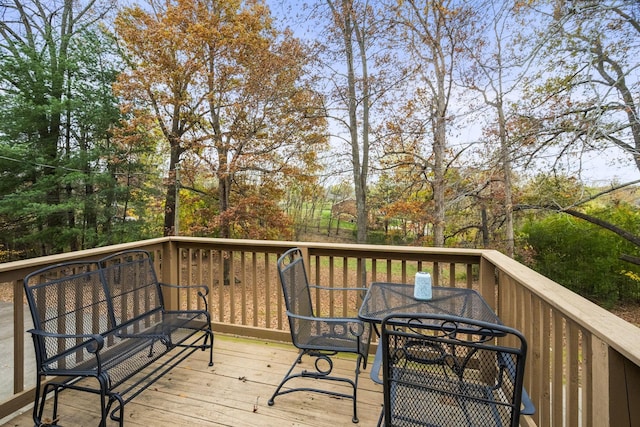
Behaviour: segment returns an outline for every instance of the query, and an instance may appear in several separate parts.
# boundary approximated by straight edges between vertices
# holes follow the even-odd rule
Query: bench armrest
[[[39,365],[37,369],[47,373],[47,375],[89,375],[93,376],[102,374],[102,365],[100,351],[104,346],[104,337],[98,334],[63,334],[48,332],[36,329],[32,329],[27,332],[31,333],[36,345],[36,360]],[[89,367],[84,363],[78,364],[74,362],[68,365],[66,364],[60,365],[60,361],[64,360],[76,353],[83,350],[92,355],[87,357],[86,362],[90,359],[95,359],[95,362],[90,364]],[[47,345],[44,340],[53,340],[57,342],[62,342],[64,349],[47,355]],[[82,341],[74,345],[68,345],[67,340],[80,340]]]
[[[169,288],[178,289],[200,289],[197,294],[203,301],[205,309],[208,313],[208,302],[206,297],[209,293],[209,288],[205,285],[179,285],[163,283],[159,283],[160,286]]]
[[[77,346],[79,348],[85,348],[90,353],[97,353],[104,347],[104,338],[98,334],[65,334],[53,333],[35,329],[31,329],[27,331],[33,335],[40,336],[45,338],[62,339],[87,338],[82,343]]]

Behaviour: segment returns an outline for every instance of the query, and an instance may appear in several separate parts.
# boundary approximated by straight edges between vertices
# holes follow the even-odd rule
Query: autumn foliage
[[[196,195],[216,204],[202,207],[202,212],[191,211],[192,215],[208,219],[193,230],[223,237],[275,237],[289,234],[288,224],[277,211],[274,195],[304,171],[317,169],[315,153],[327,142],[323,136],[324,120],[314,112],[320,108],[320,98],[303,79],[308,59],[306,49],[288,32],[279,32],[272,27],[268,9],[261,2],[176,0],[171,2],[150,2],[150,8],[133,7],[122,10],[116,21],[116,30],[131,63],[131,71],[121,74],[116,89],[128,105],[145,105],[145,110],[134,110],[128,122],[133,127],[145,115],[151,115],[160,147],[167,147],[170,153],[168,162],[169,178],[166,186],[164,234],[174,234],[176,195],[183,192],[180,188],[198,189]],[[266,228],[245,219],[259,217],[271,225]],[[180,175],[191,177],[191,187],[183,187]]]

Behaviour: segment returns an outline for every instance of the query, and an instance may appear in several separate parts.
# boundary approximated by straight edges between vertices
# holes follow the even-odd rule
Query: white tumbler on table
[[[414,291],[414,298],[417,300],[430,300],[432,297],[432,283],[430,274],[427,272],[417,272],[415,276]]]

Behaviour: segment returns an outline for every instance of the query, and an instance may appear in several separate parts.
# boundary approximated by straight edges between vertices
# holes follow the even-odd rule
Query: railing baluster
[[[253,326],[256,327],[259,325],[258,318],[258,309],[259,305],[258,298],[257,272],[257,252],[252,252],[251,269],[252,267],[252,292],[253,314]]]
[[[566,345],[566,396],[565,403],[567,410],[567,426],[578,426],[578,418],[579,384],[580,380],[579,373],[579,359],[581,356],[579,352],[579,330],[573,322],[567,320],[565,323]]]
[[[264,257],[265,285],[265,327],[270,329],[271,325],[271,281],[269,275],[270,265],[269,254],[265,252]]]
[[[208,280],[207,284],[209,289],[209,293],[207,297],[208,298],[207,303],[208,303],[209,311],[211,312],[214,305],[214,285],[215,281],[214,270],[214,264],[215,252],[212,248],[208,252]],[[213,312],[211,316],[213,319]]]
[[[246,252],[242,251],[240,254],[241,259],[240,262],[240,278],[242,286],[241,289],[241,324],[246,326],[247,322],[247,304],[246,291],[247,287],[246,266]],[[279,329],[281,326],[279,322]]]
[[[216,285],[218,289],[218,299],[217,304],[218,314],[218,318],[220,322],[224,322],[224,317],[225,313],[224,308],[225,307],[224,302],[224,286],[225,288],[224,279],[224,260],[225,254],[223,250],[217,250],[218,264],[218,272],[217,276]]]
[[[351,268],[349,263],[352,258],[347,257],[343,257],[342,262],[342,283],[339,285],[340,287],[357,286],[360,279],[360,275],[362,274],[362,265],[356,261],[356,269],[355,273],[351,273]],[[347,317],[348,306],[346,298],[347,293],[346,290],[343,294],[342,304],[342,308],[340,316]],[[332,295],[332,300],[331,304],[333,307],[336,303],[336,295]],[[336,313],[335,307],[334,307],[333,313]],[[336,294],[334,291],[332,294]],[[335,317],[335,314],[331,315]]]
[[[547,402],[551,401],[552,385],[552,372],[553,354],[550,350],[550,338],[552,335],[552,309],[548,303],[535,299],[540,302],[540,315],[535,323],[542,325],[537,347],[535,341],[528,345],[532,346],[534,355],[540,353],[540,371],[536,370],[535,361],[531,370],[532,376],[540,381],[540,391],[534,395],[541,396],[542,399]],[[537,408],[536,415],[539,421],[539,425],[550,425],[552,417],[552,408],[548,405],[542,405]],[[535,393],[535,386],[530,392]],[[536,375],[537,371],[541,374]]]
[[[14,280],[12,288],[13,292],[13,309],[14,315],[13,319],[14,327],[13,342],[14,348],[13,355],[14,353],[13,392],[15,394],[21,393],[24,389],[25,357],[25,342],[23,333],[15,333],[15,331],[22,331],[26,329],[24,322],[23,285],[23,280]],[[33,351],[31,346],[29,350]]]
[[[593,380],[592,375],[593,369],[592,344],[591,335],[585,330],[581,328],[580,333],[581,340],[580,353],[581,354],[579,371],[580,373],[580,406],[582,409],[581,426],[585,427],[589,427],[593,426],[593,418],[591,412],[593,407],[591,399],[591,393],[587,391],[593,389],[592,384]]]
[[[229,322],[235,325],[236,321],[236,300],[235,293],[236,285],[235,262],[235,251],[228,251],[229,267],[229,281],[228,285],[229,289]],[[244,286],[244,284],[241,285]]]
[[[553,406],[552,410],[553,414],[552,423],[557,426],[563,426],[564,424],[564,381],[564,345],[563,340],[564,336],[563,321],[560,313],[553,309],[552,324],[553,353],[552,374],[552,398]]]
[[[203,249],[198,249],[198,262],[197,269],[198,273],[197,278],[197,283],[194,283],[199,286],[204,284],[204,268],[203,255],[206,251]],[[197,291],[194,290],[193,292],[189,291],[189,293],[193,293],[193,297],[196,301],[196,309],[204,309],[203,304],[201,298],[197,298]]]
[[[450,263],[449,266],[449,287],[456,287],[456,275],[455,277],[456,271],[456,264],[454,263]]]

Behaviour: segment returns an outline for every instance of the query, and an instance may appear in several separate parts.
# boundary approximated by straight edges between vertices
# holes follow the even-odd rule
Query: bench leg
[[[100,391],[101,413],[101,418],[100,427],[106,427],[107,420],[108,408],[110,407],[110,403],[108,404],[106,403],[107,399],[107,392],[109,381],[107,374],[103,374],[98,377],[98,381],[100,385]],[[109,402],[112,400],[109,398]]]
[[[40,395],[41,389],[41,383],[42,381],[40,376],[38,376],[35,393],[35,398],[33,410],[33,419],[36,427],[40,426],[42,423],[41,421],[45,403],[46,399],[46,395],[48,387],[45,385],[42,396]]]
[[[154,347],[154,345],[156,341],[156,339],[153,339],[149,347],[149,352],[148,356],[149,358],[153,357]]]
[[[120,427],[124,426],[123,425],[124,419],[124,407],[125,403],[122,398],[119,394],[115,393],[115,394],[110,395],[109,400],[104,416],[105,424],[106,422],[106,414],[110,412],[109,416],[112,420],[117,421]],[[117,401],[117,408],[111,411],[112,404]],[[115,415],[117,411],[118,415]]]
[[[36,427],[40,424],[39,422],[43,409],[44,403],[44,398],[42,398],[42,403],[40,400],[40,396],[41,380],[39,376],[38,376],[36,384],[34,405],[32,417]]]
[[[214,337],[213,333],[209,328],[206,332],[205,342],[204,343],[206,347],[207,343],[211,344],[210,345],[209,350],[209,365],[207,366],[213,366],[213,347]],[[203,350],[207,349],[203,346]]]
[[[36,386],[35,397],[33,412],[33,419],[36,427],[47,425],[55,425],[58,420],[58,397],[62,386],[56,383],[49,383],[42,387],[41,388],[41,380],[39,378]],[[46,397],[52,390],[54,393],[52,416],[51,420],[42,421],[46,402]],[[40,394],[40,389],[42,388],[42,394]]]

